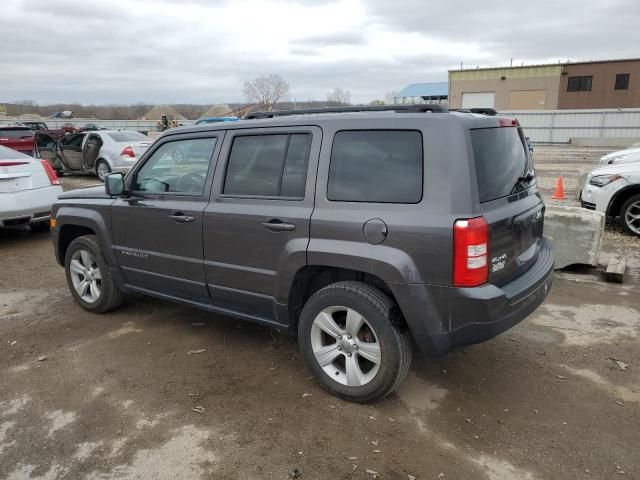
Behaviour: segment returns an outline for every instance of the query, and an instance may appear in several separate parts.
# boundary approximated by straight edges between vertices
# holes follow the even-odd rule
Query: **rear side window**
[[[17,128],[13,128],[11,129],[0,129],[0,137],[9,138],[14,138],[32,137],[34,136],[34,132],[28,128],[21,129]]]
[[[112,139],[116,142],[121,142],[142,141],[149,141],[148,137],[138,132],[130,131],[122,131],[106,134]]]
[[[361,131],[343,131],[336,133],[333,144],[329,172],[327,199],[334,201],[370,202],[381,203],[418,203],[422,197],[423,175],[423,158],[422,135],[419,131],[363,130]]]
[[[528,158],[525,145],[516,127],[502,127],[471,130],[471,137],[474,155],[480,202],[486,202],[507,196],[514,190],[519,178],[525,175],[528,165]]]
[[[234,138],[229,157],[223,190],[223,194],[238,195],[281,197],[304,197],[308,162],[311,143],[311,134],[278,134],[238,136]]]

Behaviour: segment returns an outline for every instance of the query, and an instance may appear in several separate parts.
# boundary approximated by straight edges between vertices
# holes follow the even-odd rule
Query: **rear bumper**
[[[0,194],[0,227],[14,227],[31,223],[48,220],[49,219],[52,205],[57,199],[62,192],[62,188],[58,186],[49,186],[41,188],[30,190]]]
[[[430,356],[441,356],[456,347],[477,343],[491,339],[522,321],[541,305],[549,293],[553,279],[554,257],[553,247],[549,241],[544,239],[538,260],[528,271],[508,284],[501,287],[489,284],[473,288],[458,288],[423,285],[406,285],[402,288],[392,288],[415,339],[422,352]]]

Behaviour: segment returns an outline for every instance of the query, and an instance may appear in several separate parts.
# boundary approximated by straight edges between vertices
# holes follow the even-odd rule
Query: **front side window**
[[[363,131],[342,131],[335,134],[330,163],[327,196],[329,200],[337,201],[396,203],[418,203],[422,197],[423,175],[423,145],[421,132],[409,131],[361,130]]]
[[[616,74],[615,86],[615,90],[628,90],[629,86],[629,84],[630,74],[626,73],[624,74]]]
[[[568,78],[567,92],[592,91],[592,76],[574,76]]]
[[[216,142],[216,137],[208,138],[191,139],[168,142],[160,146],[150,157],[136,174],[133,187],[135,191],[151,193],[179,193],[201,195],[204,191],[205,184]]]
[[[228,195],[236,195],[303,198],[304,194],[311,141],[311,134],[305,133],[273,134],[236,136],[233,141],[228,161],[223,192]]]

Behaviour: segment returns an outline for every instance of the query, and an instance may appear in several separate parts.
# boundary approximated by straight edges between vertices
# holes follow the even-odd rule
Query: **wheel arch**
[[[55,251],[57,260],[60,265],[64,265],[65,257],[68,246],[74,239],[84,235],[96,235],[98,243],[107,264],[113,266],[116,264],[112,249],[110,247],[110,235],[105,220],[99,212],[75,207],[61,207],[56,213],[56,230],[54,240]]]
[[[620,210],[625,202],[632,196],[640,193],[640,184],[633,184],[625,187],[616,192],[610,201],[606,211],[606,215],[610,217],[616,217],[620,215]]]
[[[386,282],[376,275],[363,271],[333,266],[307,265],[299,269],[294,275],[289,292],[286,310],[289,322],[289,329],[293,332],[297,331],[299,316],[307,300],[315,293],[326,286],[337,282],[350,280],[360,282],[378,288],[390,297],[398,309],[398,318],[402,319],[403,324],[406,324],[398,303],[392,290]]]

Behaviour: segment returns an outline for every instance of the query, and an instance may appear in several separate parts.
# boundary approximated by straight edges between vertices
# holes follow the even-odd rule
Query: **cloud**
[[[3,0],[1,75],[0,102],[30,97],[40,102],[123,103],[127,102],[186,103],[215,103],[242,101],[243,82],[264,74],[278,73],[291,84],[291,96],[300,100],[326,98],[326,92],[338,86],[349,91],[354,102],[367,102],[415,82],[446,81],[447,71],[463,62],[467,66],[506,65],[512,57],[515,63],[616,58],[637,56],[636,46],[640,43],[640,31],[635,24],[640,15],[640,3],[633,0],[581,0],[519,2],[500,0],[489,3],[472,0],[450,0],[446,2],[426,2],[422,0],[193,0],[181,2],[166,0],[116,0],[88,2],[81,0]]]
[[[361,45],[366,43],[366,38],[362,33],[356,32],[339,32],[331,34],[322,34],[298,39],[295,43],[302,45],[307,45],[321,47],[328,46],[351,45]]]

